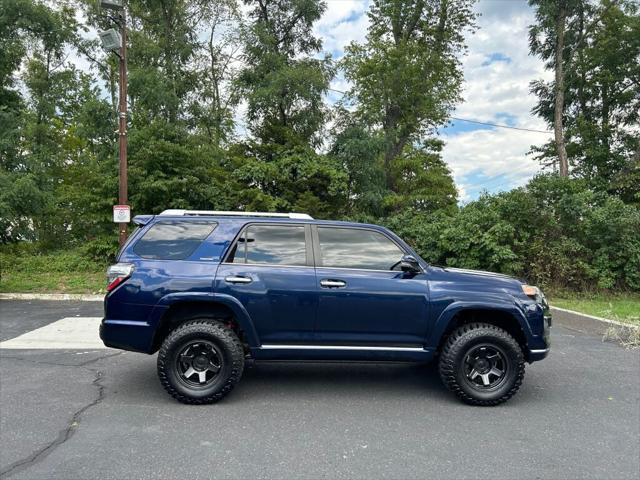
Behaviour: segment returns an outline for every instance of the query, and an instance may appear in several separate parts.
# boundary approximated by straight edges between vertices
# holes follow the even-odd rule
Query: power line
[[[487,122],[483,122],[479,121],[455,117],[448,117],[453,120],[460,121],[482,125],[490,126],[508,129],[523,131],[539,133],[551,134],[551,131],[545,131],[533,129],[524,128],[520,127],[515,127],[502,124],[498,124]]]
[[[551,131],[545,131],[541,130],[524,128],[520,127],[515,127],[507,125],[487,122],[483,122],[476,120],[468,119],[457,117],[448,117],[452,120],[465,122],[494,127],[514,130],[531,132],[538,133],[551,134]],[[327,90],[346,95],[347,92],[331,88]]]

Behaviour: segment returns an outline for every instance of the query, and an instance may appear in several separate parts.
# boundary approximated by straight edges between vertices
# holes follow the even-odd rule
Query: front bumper
[[[543,323],[543,327],[542,342],[545,348],[534,348],[529,350],[528,355],[528,359],[529,363],[537,361],[542,360],[547,357],[550,351],[551,341],[550,337],[551,333],[552,319],[549,309],[547,308],[544,312]]]
[[[531,363],[533,362],[542,360],[547,357],[550,351],[550,347],[543,349],[530,350],[529,355],[529,362]]]

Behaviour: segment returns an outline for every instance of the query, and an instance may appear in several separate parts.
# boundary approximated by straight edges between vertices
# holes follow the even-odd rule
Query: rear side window
[[[302,266],[306,265],[306,253],[305,230],[304,226],[251,225],[244,230],[229,257],[226,263],[268,264],[279,265]]]
[[[144,258],[167,260],[182,260],[188,258],[209,235],[216,227],[218,223],[203,221],[174,221],[170,222],[157,222],[150,228],[134,246],[133,251],[138,255]]]
[[[402,258],[403,252],[396,244],[383,234],[370,230],[342,228],[328,228],[318,227],[322,266],[344,268],[358,269],[391,270]]]

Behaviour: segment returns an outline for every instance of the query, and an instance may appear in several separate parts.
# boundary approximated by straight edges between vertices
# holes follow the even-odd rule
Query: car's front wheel
[[[157,363],[158,374],[163,387],[175,398],[181,402],[191,404],[204,404],[217,402],[230,392],[240,379],[244,368],[244,353],[242,345],[236,333],[221,322],[207,319],[199,319],[183,323],[170,333],[163,342],[158,354]]]
[[[470,404],[484,406],[493,406],[504,402],[516,394],[523,380],[525,368],[524,357],[518,342],[506,331],[494,325],[482,323],[473,323],[464,325],[453,332],[446,341],[441,353],[439,364],[440,375],[445,385],[463,401]]]

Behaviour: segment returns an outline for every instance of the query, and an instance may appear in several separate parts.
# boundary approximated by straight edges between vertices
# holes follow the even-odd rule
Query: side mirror
[[[403,272],[418,273],[422,271],[422,270],[417,260],[414,256],[410,255],[404,255],[400,262],[400,268]]]

